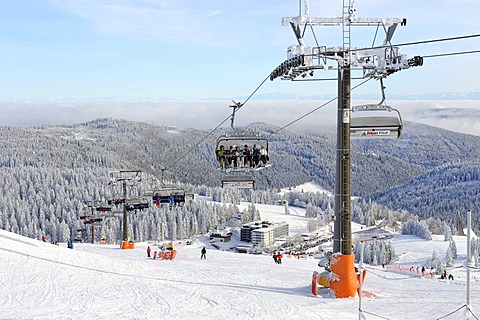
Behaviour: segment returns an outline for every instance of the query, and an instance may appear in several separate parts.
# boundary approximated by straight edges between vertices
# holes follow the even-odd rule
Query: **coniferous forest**
[[[233,215],[240,210],[234,205],[243,200],[253,202],[241,217],[245,222],[259,219],[254,203],[276,204],[280,200],[306,207],[308,216],[318,219],[320,223],[326,223],[332,218],[334,203],[332,197],[324,194],[290,193],[282,199],[278,192],[282,188],[299,185],[311,181],[333,192],[335,181],[335,134],[327,131],[293,132],[265,123],[252,123],[247,129],[257,131],[269,139],[269,150],[272,166],[256,173],[256,189],[252,191],[227,190],[220,188],[221,173],[218,169],[215,155],[216,139],[226,131],[219,129],[209,136],[207,131],[110,119],[98,119],[90,122],[72,125],[34,127],[30,128],[0,127],[0,173],[2,180],[0,203],[0,228],[33,238],[40,238],[45,235],[51,241],[68,241],[81,228],[88,238],[91,229],[84,226],[80,217],[88,211],[87,205],[106,203],[108,198],[122,194],[121,186],[110,183],[109,172],[117,170],[141,170],[141,180],[128,186],[128,197],[142,197],[150,193],[164,182],[178,185],[198,195],[195,200],[186,202],[184,206],[171,208],[151,206],[143,210],[134,210],[129,213],[129,232],[136,241],[151,240],[182,239],[206,232],[225,223],[242,223],[231,221]],[[480,138],[407,121],[401,138],[394,141],[352,141],[352,195],[356,197],[352,204],[354,220],[370,226],[382,218],[391,228],[428,238],[429,233],[456,232],[455,214],[459,212],[465,226],[465,212],[472,209],[474,230],[479,234],[478,192],[480,184]],[[121,219],[113,217],[105,220],[96,233],[97,238],[103,235],[115,242],[122,238]],[[229,204],[219,204],[204,199],[211,198]]]

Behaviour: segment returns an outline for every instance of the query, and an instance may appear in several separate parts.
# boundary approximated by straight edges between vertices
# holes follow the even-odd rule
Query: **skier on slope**
[[[151,249],[149,245],[147,248],[147,257],[150,257]]]
[[[281,253],[279,252],[278,251],[277,258],[277,262],[278,264],[282,264],[282,259],[283,257]]]
[[[206,259],[206,249],[204,246],[201,251],[201,259]]]

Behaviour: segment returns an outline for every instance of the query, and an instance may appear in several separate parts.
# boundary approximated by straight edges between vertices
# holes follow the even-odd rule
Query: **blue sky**
[[[96,0],[0,0],[0,40],[2,48],[0,55],[0,101],[39,101],[57,99],[71,100],[152,98],[186,100],[209,99],[222,99],[228,104],[231,99],[250,95],[277,65],[286,59],[286,47],[297,43],[292,30],[281,25],[281,18],[298,15],[298,0]],[[480,32],[480,21],[477,16],[480,6],[477,0],[404,1],[359,0],[354,3],[359,17],[407,17],[407,27],[398,27],[392,43],[400,43],[473,34]],[[387,93],[420,95],[429,93],[478,91],[478,54],[426,59],[423,67],[403,71],[392,75],[386,81]],[[286,93],[305,95],[336,94],[336,81],[310,82],[266,81],[257,94]],[[402,47],[402,52],[412,56],[480,49],[480,38]],[[310,16],[337,17],[341,15],[343,1],[310,1]],[[340,27],[323,27],[315,29],[319,42],[328,46],[341,45]],[[376,28],[367,27],[352,30],[352,44],[359,46],[369,46],[373,40]],[[372,81],[356,92],[378,94],[378,83]],[[336,78],[336,72],[325,72],[326,77]]]

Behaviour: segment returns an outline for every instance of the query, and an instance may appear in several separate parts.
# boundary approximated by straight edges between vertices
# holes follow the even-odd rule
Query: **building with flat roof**
[[[210,240],[213,241],[226,242],[230,242],[231,240],[232,232],[229,230],[223,229],[225,230],[215,230],[210,232]]]
[[[289,228],[288,224],[286,222],[276,223],[272,223],[265,221],[260,222],[254,222],[243,225],[241,231],[241,241],[251,242],[255,245],[260,246],[265,246],[270,244],[274,242],[278,238],[282,238],[288,236]]]

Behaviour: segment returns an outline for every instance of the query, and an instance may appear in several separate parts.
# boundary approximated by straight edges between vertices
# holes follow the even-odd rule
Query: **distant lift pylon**
[[[380,77],[380,81],[382,96],[382,100],[377,104],[366,104],[352,107],[352,116],[350,120],[350,135],[352,139],[395,139],[400,137],[403,127],[403,122],[399,111],[385,104],[385,95],[383,83],[383,79]],[[367,116],[359,115],[368,112]],[[353,114],[358,112],[358,116]],[[383,115],[376,115],[379,113]]]

